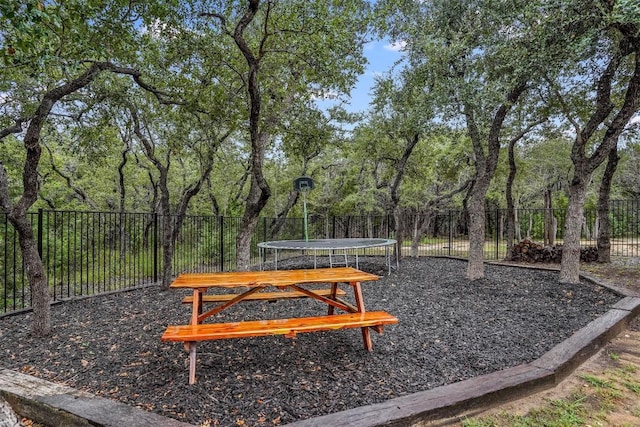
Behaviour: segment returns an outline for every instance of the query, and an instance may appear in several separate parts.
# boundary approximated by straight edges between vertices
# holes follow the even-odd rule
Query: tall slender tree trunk
[[[608,62],[607,66],[596,82],[596,100],[592,114],[582,129],[575,121],[576,135],[572,149],[572,159],[574,166],[574,177],[569,190],[569,204],[565,230],[565,240],[560,275],[561,282],[578,283],[579,279],[580,231],[582,224],[584,203],[586,188],[594,170],[609,156],[612,149],[616,146],[620,135],[638,109],[640,101],[640,41],[637,37],[637,27],[624,25],[616,27],[620,36],[617,40],[618,45]],[[634,70],[627,83],[626,90],[614,85],[614,79],[623,60],[627,55],[633,58]],[[601,126],[605,129],[599,144],[595,144],[589,150],[591,154],[587,156],[587,145]],[[616,95],[619,99],[624,98],[616,113],[616,105],[611,101],[613,87],[617,88]]]
[[[464,113],[468,131],[474,151],[475,173],[475,184],[471,187],[468,210],[469,214],[469,237],[470,241],[469,256],[466,277],[471,280],[479,279],[484,277],[485,212],[485,198],[491,181],[495,174],[498,162],[500,150],[500,133],[507,115],[527,88],[527,81],[519,81],[506,95],[506,99],[497,109],[491,121],[491,125],[488,134],[483,137],[475,117],[474,107],[468,104],[464,104]]]
[[[515,210],[513,196],[513,185],[517,171],[515,160],[515,146],[516,140],[512,139],[509,144],[508,151],[509,173],[507,179],[506,187],[507,221],[506,227],[507,235],[507,247],[506,258],[510,259],[512,256],[515,234],[515,223],[516,219],[515,214]]]
[[[426,210],[421,219],[419,213],[416,214],[416,221],[413,234],[411,248],[411,257],[419,257],[419,251],[420,241],[422,237],[428,230],[430,226],[431,222],[432,215],[430,210]]]
[[[395,253],[396,255],[396,260],[398,261],[402,259],[403,239],[404,241],[405,229],[406,225],[400,207],[396,205],[393,211],[394,223],[395,233],[395,237],[397,241],[397,245]]]
[[[469,247],[469,261],[466,274],[466,277],[471,280],[479,279],[484,277],[484,254],[485,232],[485,199],[489,184],[490,178],[486,176],[478,177],[477,178],[469,200],[469,234],[470,238]]]
[[[161,273],[161,290],[168,290],[172,281],[173,273],[173,261],[175,249],[175,245],[172,239],[173,229],[174,228],[172,215],[170,213],[163,214],[162,241],[162,257],[163,261]]]
[[[270,188],[262,172],[268,134],[261,133],[252,144],[252,152],[251,183],[249,193],[246,200],[245,209],[238,232],[236,239],[236,257],[237,269],[241,271],[245,271],[249,269],[251,262],[250,256],[251,252],[251,240],[255,231],[258,222],[259,216],[265,206],[271,194]]]
[[[597,211],[598,215],[597,248],[598,250],[598,262],[603,263],[611,263],[610,220],[609,216],[610,210],[610,195],[612,182],[620,157],[619,157],[616,144],[609,153],[607,164],[600,185]]]
[[[38,253],[37,242],[33,234],[32,226],[26,217],[14,218],[9,217],[12,224],[18,232],[19,238],[19,243],[22,255],[24,266],[31,292],[32,300],[32,307],[34,312],[32,330],[37,335],[48,335],[51,331],[50,308],[50,302],[51,300],[46,273],[40,254]]]
[[[583,222],[584,206],[588,184],[590,179],[590,175],[573,182],[569,188],[569,202],[567,210],[566,222],[560,274],[560,282],[565,283],[571,283],[575,284],[579,283],[580,257],[580,240]]]
[[[290,191],[288,195],[287,200],[284,207],[270,223],[270,230],[269,234],[272,239],[276,239],[286,222],[288,214],[293,207],[297,202],[299,198],[299,192],[295,191]]]
[[[544,246],[551,246],[555,244],[555,235],[554,222],[552,202],[552,192],[551,188],[546,188],[544,196]]]

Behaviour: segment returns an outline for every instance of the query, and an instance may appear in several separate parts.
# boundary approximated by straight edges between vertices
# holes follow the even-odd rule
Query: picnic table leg
[[[196,383],[196,342],[188,342],[189,352],[189,384],[191,385]]]
[[[338,297],[337,296],[338,283],[335,282],[331,284],[331,291],[330,298],[334,300]],[[334,313],[335,307],[329,304],[328,309],[328,315],[333,315]]]
[[[354,290],[355,299],[357,308],[359,313],[365,313],[365,309],[360,282],[354,282],[350,283]],[[372,351],[372,342],[369,329],[368,327],[361,328],[363,339],[364,346],[368,351]]]
[[[192,313],[191,322],[192,326],[198,324],[198,317],[202,310],[202,290],[195,288],[193,292]]]

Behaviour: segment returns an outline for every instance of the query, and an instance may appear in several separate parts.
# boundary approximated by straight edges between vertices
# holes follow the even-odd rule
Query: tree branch
[[[89,197],[82,189],[74,185],[71,177],[63,173],[55,164],[53,154],[49,147],[45,144],[43,144],[49,155],[51,169],[58,175],[65,180],[67,187],[73,191],[80,199],[83,203],[87,203],[94,211],[97,207],[93,201]]]
[[[23,130],[22,123],[26,120],[22,119],[17,119],[14,125],[8,127],[1,130],[0,131],[0,140],[4,139],[7,136],[11,134],[17,133],[21,133]]]

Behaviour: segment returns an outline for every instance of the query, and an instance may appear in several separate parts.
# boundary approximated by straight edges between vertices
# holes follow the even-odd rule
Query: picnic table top
[[[220,287],[229,288],[246,286],[253,287],[269,285],[274,286],[286,286],[301,283],[308,283],[357,282],[378,280],[379,276],[349,267],[340,267],[338,268],[327,268],[292,270],[249,271],[237,272],[191,273],[182,273],[171,284],[171,288],[199,288]]]

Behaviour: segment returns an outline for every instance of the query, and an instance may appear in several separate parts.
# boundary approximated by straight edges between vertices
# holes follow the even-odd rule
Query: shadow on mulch
[[[264,426],[282,424],[378,402],[493,372],[534,360],[609,309],[622,297],[606,289],[586,282],[578,285],[559,284],[557,271],[539,271],[506,266],[486,266],[486,279],[470,281],[465,278],[466,261],[438,258],[404,259],[400,269],[376,281],[362,284],[367,310],[385,310],[399,318],[399,324],[387,327],[383,335],[373,334],[374,352],[364,350],[360,331],[354,329],[304,334],[293,340],[278,336],[204,342],[198,348],[197,385],[188,386],[187,355],[181,344],[159,341],[167,324],[187,324],[190,310],[179,302],[188,292],[172,290],[162,293],[155,287],[63,303],[52,307],[53,334],[45,340],[29,336],[31,314],[0,318],[0,365],[194,424]],[[326,308],[311,300],[242,303],[214,317],[218,322],[317,315],[324,313]],[[387,274],[383,258],[360,259],[360,269],[378,274]],[[304,268],[314,264],[312,259],[298,258],[279,262],[279,268]]]

